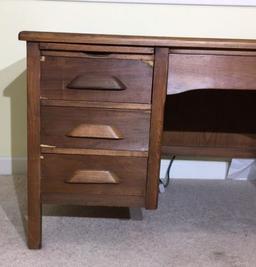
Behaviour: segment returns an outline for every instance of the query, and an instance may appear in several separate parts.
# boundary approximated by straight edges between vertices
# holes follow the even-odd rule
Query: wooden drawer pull
[[[74,78],[67,86],[67,88],[71,89],[90,90],[111,90],[109,91],[117,90],[117,91],[126,89],[126,87],[118,78],[114,76],[96,75],[85,74],[81,74]]]
[[[118,184],[119,182],[119,180],[117,176],[113,173],[109,171],[103,170],[77,170],[71,178],[65,181],[66,183],[70,183],[74,184],[81,183],[89,184],[93,183],[98,184]]]
[[[92,138],[109,139],[123,139],[123,136],[121,132],[117,129],[116,128],[109,125],[103,125],[85,124],[81,124],[70,131],[67,135],[67,136],[72,137]]]

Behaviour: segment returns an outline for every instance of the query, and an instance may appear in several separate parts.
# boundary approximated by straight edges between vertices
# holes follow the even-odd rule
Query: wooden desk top
[[[105,45],[126,45],[147,46],[170,47],[204,48],[227,49],[252,50],[256,50],[256,40],[236,39],[224,39],[202,38],[193,38],[171,37],[138,36],[118,35],[87,34],[69,33],[40,32],[24,31],[19,34],[19,40],[34,41],[39,42],[78,43],[98,44]]]

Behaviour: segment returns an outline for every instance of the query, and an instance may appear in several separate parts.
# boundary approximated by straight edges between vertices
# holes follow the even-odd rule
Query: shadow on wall
[[[0,71],[0,87],[3,94],[1,97],[6,97],[10,99],[10,136],[12,167],[12,174],[25,173],[25,162],[27,142],[26,137],[27,120],[26,111],[26,60],[22,59]],[[26,178],[23,174],[22,176],[13,176],[12,179],[1,179],[1,187],[5,185],[8,186],[5,191],[9,194],[6,196],[2,196],[1,206],[23,240],[25,240],[26,224],[26,183]],[[17,201],[10,201],[12,193],[16,197]],[[13,192],[9,191],[12,187]],[[19,210],[19,212],[15,212],[15,210]]]
[[[22,59],[13,64],[6,68],[0,71],[0,77],[1,85],[3,85],[3,97],[10,97],[10,119],[11,147],[12,169],[12,173],[15,174],[21,172],[21,170],[24,170],[24,160],[26,153],[27,142],[26,137],[26,130],[27,126],[26,117],[26,74],[25,67],[26,63],[25,59]]]

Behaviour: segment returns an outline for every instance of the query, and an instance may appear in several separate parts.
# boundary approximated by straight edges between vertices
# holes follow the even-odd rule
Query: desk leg
[[[155,51],[154,69],[153,80],[152,107],[151,118],[150,133],[149,150],[148,169],[147,182],[146,201],[145,205],[146,209],[157,209],[158,195],[159,174],[160,170],[161,150],[161,144],[163,128],[164,114],[164,109],[166,97],[168,75],[169,49],[167,48],[156,48]]]
[[[27,232],[28,238],[28,247],[31,249],[39,249],[41,246],[41,222],[42,218],[41,213],[41,209],[40,182],[41,178],[40,169],[40,52],[38,43],[30,43],[30,41],[27,45],[27,58],[28,70],[27,79],[28,85],[27,89],[28,95],[28,109],[27,113],[28,129],[28,228]]]

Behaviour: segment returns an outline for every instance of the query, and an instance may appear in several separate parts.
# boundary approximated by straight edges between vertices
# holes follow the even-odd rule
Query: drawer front
[[[116,195],[139,196],[144,196],[145,192],[146,182],[147,158],[139,158],[104,156],[63,155],[51,154],[44,154],[41,165],[42,189],[42,193],[88,194],[91,195]]]
[[[252,90],[256,89],[256,56],[234,55],[197,54],[170,54],[169,58],[169,62],[168,89],[167,87],[168,94],[172,94],[197,89],[219,89]]]
[[[146,60],[136,58],[130,59],[131,55],[120,58],[114,58],[110,55],[95,56],[91,56],[77,57],[76,53],[69,52],[68,56],[44,56],[41,65],[41,97],[51,99],[74,100],[99,101],[121,102],[142,103],[151,103],[152,73],[152,61]]]
[[[146,111],[130,111],[89,108],[69,107],[57,107],[41,106],[41,142],[42,144],[65,148],[79,148],[102,149],[128,150],[141,151],[148,151],[150,117],[150,113]]]

